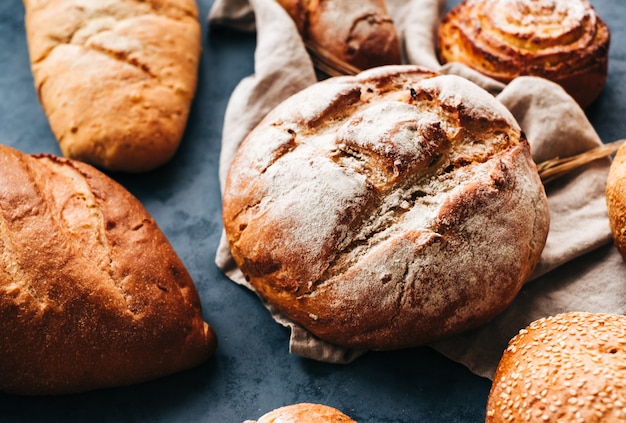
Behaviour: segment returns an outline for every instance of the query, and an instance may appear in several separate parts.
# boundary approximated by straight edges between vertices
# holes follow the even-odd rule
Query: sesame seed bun
[[[510,342],[502,357],[495,374],[487,405],[486,422],[600,422],[626,422],[626,316],[609,314],[578,312],[569,312],[535,321],[516,335]]]

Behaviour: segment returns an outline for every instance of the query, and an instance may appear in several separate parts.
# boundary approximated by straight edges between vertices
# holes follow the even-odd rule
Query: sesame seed
[[[503,359],[508,360],[507,372],[502,373],[501,386],[494,385],[493,398],[503,398],[500,402],[503,409],[490,408],[489,417],[496,417],[500,413],[505,421],[554,421],[585,422],[611,418],[626,422],[626,342],[626,316],[572,312],[540,319],[530,324],[513,338]]]

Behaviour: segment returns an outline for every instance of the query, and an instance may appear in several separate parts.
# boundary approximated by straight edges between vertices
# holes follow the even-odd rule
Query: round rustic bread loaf
[[[608,54],[610,39],[609,28],[598,15],[588,0],[465,0],[449,11],[443,18],[438,30],[438,51],[441,62],[459,62],[469,66],[490,77],[506,83],[521,75],[532,75],[546,78],[559,84],[583,107],[589,105],[601,92],[605,84],[608,66]]]
[[[511,302],[536,266],[545,243],[549,224],[547,200],[526,140],[509,111],[490,94],[461,77],[440,75],[414,66],[388,66],[368,70],[356,76],[337,77],[312,85],[276,107],[243,141],[229,169],[223,197],[224,229],[235,261],[256,291],[280,312],[324,340],[343,346],[371,349],[392,349],[419,345],[481,325],[502,311]]]
[[[488,399],[486,422],[578,422],[582,423],[603,422],[626,422],[626,317],[622,315],[578,312],[568,312],[537,320],[521,331],[510,342],[499,363]]]
[[[309,403],[299,403],[278,408],[263,415],[258,421],[247,420],[243,423],[335,423],[355,423],[355,421],[337,409],[326,405]]]

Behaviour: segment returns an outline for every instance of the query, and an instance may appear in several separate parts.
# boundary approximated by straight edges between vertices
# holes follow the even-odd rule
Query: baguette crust
[[[49,155],[30,156],[5,146],[0,146],[0,391],[24,394],[65,394],[141,382],[195,366],[209,358],[216,346],[216,338],[210,326],[203,321],[198,295],[189,274],[164,235],[138,200],[122,187],[89,165]]]
[[[528,143],[508,110],[482,89],[460,77],[439,75],[414,66],[388,66],[366,71],[355,77],[338,77],[313,85],[279,105],[244,141],[230,167],[223,197],[224,226],[233,257],[254,289],[279,311],[320,338],[342,346],[379,350],[418,346],[477,326],[490,320],[511,302],[538,262],[548,232],[549,220],[546,196],[530,154]]]
[[[323,48],[337,58],[354,66],[359,69],[367,69],[376,66],[401,63],[400,45],[396,29],[392,19],[388,14],[385,0],[362,0],[358,2],[306,0],[277,0],[294,20],[299,31],[304,40],[315,44]]]
[[[357,423],[340,411],[332,407],[320,404],[302,403],[284,406],[276,409],[265,414],[257,421],[248,420],[243,423],[336,423]]]
[[[528,327],[520,331],[510,342],[501,359],[494,377],[487,404],[486,423],[539,421],[544,422],[603,423],[626,421],[626,374],[624,370],[624,362],[626,358],[626,316],[598,313],[568,312],[532,322]]]
[[[195,93],[201,45],[201,34],[196,3],[192,0],[153,0],[140,2],[128,0],[24,0],[26,15],[25,19],[31,66],[38,95],[63,155],[110,170],[136,172],[151,170],[169,161],[179,146],[186,124],[192,99]]]
[[[465,0],[448,12],[443,18],[438,30],[438,52],[441,63],[459,62],[469,66],[490,77],[506,83],[521,75],[532,75],[546,78],[561,85],[582,107],[586,107],[596,99],[605,85],[608,66],[608,53],[610,41],[609,29],[587,0]]]

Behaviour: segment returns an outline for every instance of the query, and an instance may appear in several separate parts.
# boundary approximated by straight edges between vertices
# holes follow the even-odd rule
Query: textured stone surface
[[[142,385],[58,398],[31,398],[0,394],[0,419],[4,422],[81,422],[85,421],[146,422],[197,422],[240,423],[244,420],[257,418],[271,409],[294,402],[318,402],[337,407],[359,422],[478,422],[483,420],[490,381],[474,375],[458,364],[426,348],[385,353],[370,353],[348,365],[332,365],[310,361],[288,354],[288,331],[274,322],[254,294],[226,279],[213,263],[221,229],[220,196],[217,172],[223,114],[230,94],[241,78],[253,72],[254,36],[233,32],[209,31],[204,24],[203,50],[197,93],[184,139],[172,162],[160,169],[143,175],[112,175],[141,200],[169,238],[193,277],[200,293],[206,318],[217,332],[219,343],[216,356],[202,367]],[[0,1],[0,142],[30,153],[60,153],[36,96],[30,72],[23,26],[23,6],[18,0]],[[604,92],[587,113],[602,139],[608,142],[626,135],[626,94],[623,82],[626,78],[626,10],[620,0],[595,0],[594,5],[607,22],[612,32],[608,80]],[[200,14],[205,18],[213,1],[199,0]]]

